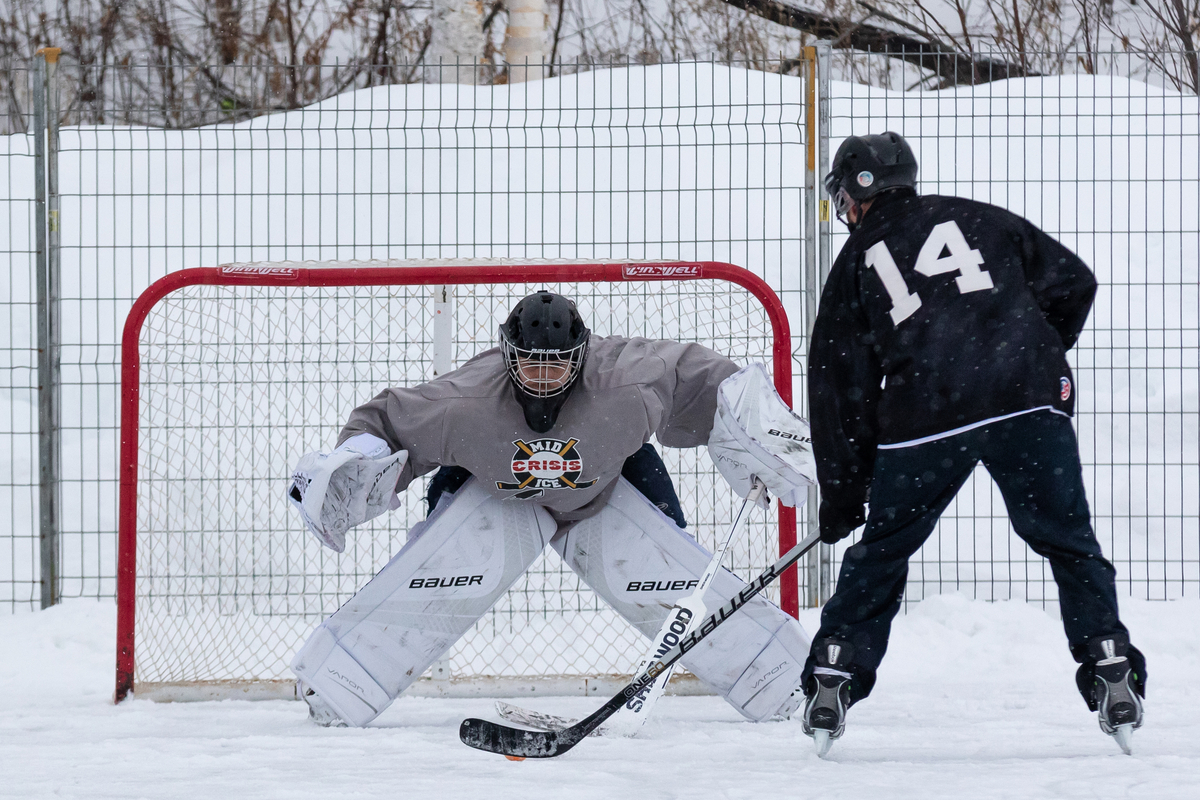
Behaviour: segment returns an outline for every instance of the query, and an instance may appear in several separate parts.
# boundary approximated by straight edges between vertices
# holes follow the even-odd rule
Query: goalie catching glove
[[[763,365],[755,363],[741,369],[720,384],[714,424],[708,443],[709,454],[723,476],[739,496],[747,498],[756,476],[785,506],[798,507],[806,500],[808,487],[816,482],[816,467],[808,423],[788,407],[776,391]],[[764,495],[760,502],[765,506],[767,502]]]
[[[346,531],[400,505],[394,489],[409,454],[405,449],[389,455],[390,448],[384,441],[370,434],[363,433],[350,438],[332,453],[312,452],[302,457],[293,473],[287,496],[300,513],[307,527],[324,545],[340,553],[344,551]]]

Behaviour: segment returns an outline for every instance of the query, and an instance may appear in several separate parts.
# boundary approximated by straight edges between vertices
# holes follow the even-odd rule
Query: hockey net
[[[332,446],[349,411],[385,387],[417,384],[434,376],[435,350],[450,347],[454,365],[495,344],[497,327],[518,299],[543,287],[574,298],[593,332],[700,342],[743,364],[755,360],[771,365],[784,397],[790,401],[790,342],[783,308],[767,285],[747,271],[726,264],[679,262],[593,264],[399,261],[364,264],[252,264],[175,272],[148,288],[129,315],[123,348],[121,516],[117,699],[132,691],[155,699],[279,696],[293,693],[290,658],[312,629],[362,587],[404,545],[407,530],[426,515],[423,478],[402,494],[402,508],[349,532],[344,554],[321,548],[284,498],[290,470],[302,453]],[[530,570],[411,692],[430,694],[614,691],[644,645],[640,635],[601,602],[548,548]],[[708,458],[706,449],[659,448],[680,494],[690,533],[711,550],[739,504]],[[795,540],[794,515],[757,512],[724,563],[749,580]],[[451,342],[435,341],[436,314],[453,314]],[[796,613],[795,578],[772,598]]]

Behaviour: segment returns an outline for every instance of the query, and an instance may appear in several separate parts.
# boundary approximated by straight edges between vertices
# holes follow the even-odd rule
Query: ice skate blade
[[[1134,727],[1131,722],[1126,724],[1118,725],[1112,735],[1125,755],[1132,755],[1132,742]]]
[[[824,758],[833,743],[828,730],[820,729],[814,729],[812,735],[816,749],[816,753],[819,758]]]

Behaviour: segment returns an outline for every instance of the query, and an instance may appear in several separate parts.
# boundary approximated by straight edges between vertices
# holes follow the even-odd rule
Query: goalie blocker
[[[755,363],[742,368],[720,384],[717,395],[717,408],[708,444],[710,456],[727,482],[743,498],[748,497],[756,476],[785,506],[798,507],[806,501],[808,487],[816,483],[816,469],[808,423],[792,411],[779,396],[763,365]],[[768,501],[764,495],[759,502],[765,507]]]

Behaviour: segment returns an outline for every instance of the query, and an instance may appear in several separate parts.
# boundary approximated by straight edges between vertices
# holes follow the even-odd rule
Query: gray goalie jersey
[[[550,432],[539,434],[528,428],[498,347],[487,350],[448,374],[415,387],[388,389],[353,411],[338,441],[366,432],[384,439],[394,452],[403,448],[410,453],[396,489],[402,492],[413,479],[443,466],[459,466],[477,476],[494,496],[543,505],[559,523],[580,520],[597,513],[608,498],[626,460],[654,435],[664,446],[691,447],[707,444],[716,408],[718,384],[737,370],[736,364],[701,345],[592,335],[582,372]]]

